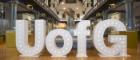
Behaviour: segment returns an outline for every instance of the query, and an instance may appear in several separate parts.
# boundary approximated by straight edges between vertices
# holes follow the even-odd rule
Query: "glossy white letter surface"
[[[45,31],[45,27],[46,25],[44,20],[35,20],[35,42],[34,46],[30,46],[28,43],[28,21],[24,20],[16,20],[16,47],[19,52],[20,54],[21,52],[21,56],[34,57],[40,56],[39,55],[43,49],[44,47],[45,34],[46,32]]]
[[[77,36],[77,45],[78,43],[77,48],[77,57],[87,57],[87,42],[86,44],[87,40],[87,36],[89,36],[88,32],[90,31],[87,29],[90,25],[90,21],[88,20],[84,20],[80,22],[79,22],[77,26],[77,28],[74,32],[74,35]]]
[[[72,48],[73,42],[71,34],[67,31],[63,29],[55,29],[57,30],[53,30],[50,32],[49,33],[46,39],[46,47],[49,52],[52,56],[53,57],[66,57],[66,55],[70,52]],[[64,42],[63,47],[59,48],[58,46],[57,48],[56,41],[55,40],[57,36],[61,36],[62,37]]]
[[[109,35],[109,42],[114,44],[110,47],[107,47],[104,42],[104,37],[103,36],[105,32],[106,29],[110,27],[112,27],[114,30],[119,31],[126,31],[126,27],[125,26],[121,21],[117,20],[107,19],[109,20],[105,20],[98,23],[95,27],[93,34],[94,34],[93,38],[94,38],[93,42],[95,47],[100,54],[100,56],[105,57],[112,57],[123,56],[127,56],[127,36],[125,35]]]

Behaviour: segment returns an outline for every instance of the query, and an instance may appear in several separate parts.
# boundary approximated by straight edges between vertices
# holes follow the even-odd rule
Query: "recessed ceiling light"
[[[78,9],[80,8],[75,8]]]
[[[114,4],[109,4],[112,5],[116,5]]]
[[[67,8],[64,7],[63,9],[65,10]]]
[[[66,3],[62,2],[61,5],[62,3],[62,5]]]

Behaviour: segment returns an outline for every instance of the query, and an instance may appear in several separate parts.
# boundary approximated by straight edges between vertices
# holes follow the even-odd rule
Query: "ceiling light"
[[[64,7],[63,9],[65,10],[67,8]]]
[[[112,5],[116,5],[114,4],[109,4]]]
[[[62,2],[61,5],[62,3],[62,5],[66,3]]]

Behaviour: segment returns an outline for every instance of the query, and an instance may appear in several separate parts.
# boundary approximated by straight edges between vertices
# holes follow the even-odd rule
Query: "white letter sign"
[[[65,57],[65,55],[66,55],[71,51],[73,42],[72,38],[69,32],[65,30],[61,29],[58,29],[51,31],[48,35],[46,39],[46,47],[48,50],[51,55],[52,53],[52,57]],[[55,39],[57,36],[61,36],[64,40],[64,43],[62,48],[58,48],[56,45]]]
[[[30,46],[28,42],[28,22],[25,20],[16,20],[16,45],[17,49],[22,56],[32,57],[36,57],[40,55],[41,52],[45,46],[45,44],[48,51],[51,55],[53,57],[66,57],[67,54],[71,51],[73,43],[73,37],[70,33],[69,31],[62,29],[56,29],[49,32],[47,36],[46,35],[46,22],[43,20],[35,20],[35,46]],[[110,35],[108,36],[108,40],[110,43],[114,43],[111,46],[111,47],[106,46],[104,40],[104,33],[107,28],[112,27],[114,30],[119,31],[126,31],[126,27],[125,26],[122,22],[118,20],[108,19],[109,20],[104,20],[98,23],[95,27],[93,33],[93,42],[95,47],[100,54],[101,57],[116,57],[127,56],[127,36],[125,35]],[[83,20],[79,22],[76,29],[74,31],[74,36],[77,36],[77,57],[87,57],[87,43],[86,45],[87,40],[86,36],[90,36],[88,28],[90,25],[90,21],[88,20]],[[58,47],[56,41],[58,36],[62,37],[63,43],[64,43],[62,47]]]
[[[93,34],[94,34],[93,38],[94,38],[93,42],[95,47],[99,52],[101,55],[101,56],[105,57],[109,57],[122,56],[126,56],[127,54],[127,46],[126,48],[127,42],[127,36],[125,35],[112,35],[114,36],[110,35],[109,37],[109,41],[112,43],[113,43],[115,44],[111,47],[109,47],[105,46],[104,40],[103,36],[106,29],[110,27],[114,28],[116,31],[126,31],[126,28],[124,24],[118,20],[107,19],[109,20],[105,20],[98,23],[95,27]]]
[[[79,22],[77,26],[77,28],[74,32],[74,36],[75,34],[77,37],[77,45],[78,43],[77,50],[77,57],[87,57],[86,51],[87,53],[86,49],[87,51],[87,46],[86,48],[87,44],[86,46],[87,39],[86,39],[88,35],[89,37],[88,32],[90,30],[86,30],[88,29],[86,28],[90,26],[90,21],[89,20],[85,20],[80,22]]]
[[[17,49],[22,55],[23,56],[37,57],[44,47],[45,33],[46,33],[45,30],[45,25],[46,27],[45,22],[44,20],[35,20],[35,46],[33,47],[29,46],[28,41],[28,21],[24,20],[17,20],[16,23],[16,45]]]

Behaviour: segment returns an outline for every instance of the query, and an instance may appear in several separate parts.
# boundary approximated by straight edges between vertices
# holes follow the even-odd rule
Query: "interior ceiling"
[[[133,6],[134,10],[134,16],[140,16],[139,9],[140,11],[140,2],[134,2],[134,8]],[[114,10],[122,11],[125,11],[125,4],[121,6]]]
[[[68,3],[76,3],[76,0],[65,0],[67,4]]]
[[[78,13],[82,12],[82,10],[83,8],[81,3],[79,2],[75,2],[77,3],[71,3],[73,4],[69,3],[60,4],[56,9],[59,11],[64,11],[69,8],[73,9],[76,13]]]

